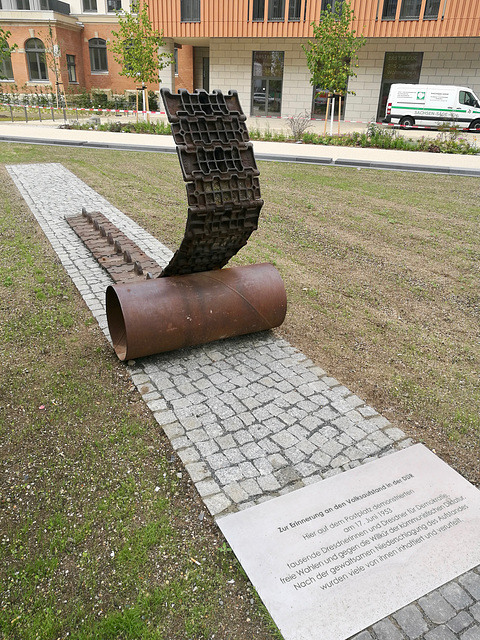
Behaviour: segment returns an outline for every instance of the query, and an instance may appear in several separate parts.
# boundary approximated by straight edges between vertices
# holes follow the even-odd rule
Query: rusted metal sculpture
[[[118,285],[107,287],[108,322],[113,345],[120,360],[126,360],[194,345],[203,344],[221,339],[269,329],[279,325],[285,320],[286,300],[284,285],[278,272],[271,264],[259,264],[149,280],[130,285]]]
[[[188,215],[184,237],[180,246],[159,277],[139,282],[113,285],[107,288],[107,319],[115,351],[121,360],[130,359],[272,328],[282,324],[286,313],[286,294],[280,275],[272,265],[266,264],[222,269],[245,243],[257,226],[263,201],[260,196],[259,173],[237,94],[234,90],[224,95],[218,90],[210,94],[202,90],[191,93],[181,89],[177,95],[162,88],[162,95],[176,145],[184,179],[187,183]]]
[[[161,266],[150,258],[130,239],[114,225],[101,212],[87,212],[84,208],[81,215],[67,217],[66,221],[82,240],[98,262],[107,272],[115,283],[128,283],[138,281],[139,277],[150,279],[158,277],[162,272]]]

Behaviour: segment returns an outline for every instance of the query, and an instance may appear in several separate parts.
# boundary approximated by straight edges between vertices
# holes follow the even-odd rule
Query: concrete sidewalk
[[[440,154],[394,150],[369,149],[334,146],[320,146],[290,143],[268,142],[253,142],[257,160],[310,163],[323,165],[392,170],[428,172],[453,175],[480,176],[480,155]],[[0,141],[9,142],[70,146],[167,153],[176,153],[176,148],[172,137],[143,134],[115,133],[90,130],[76,130],[60,129],[55,123],[0,123]],[[472,141],[480,136],[469,134]]]

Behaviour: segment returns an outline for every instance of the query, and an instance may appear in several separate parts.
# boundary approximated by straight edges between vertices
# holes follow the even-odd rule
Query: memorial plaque
[[[286,640],[344,640],[480,563],[480,492],[421,444],[409,448],[254,507],[219,519],[218,524]]]

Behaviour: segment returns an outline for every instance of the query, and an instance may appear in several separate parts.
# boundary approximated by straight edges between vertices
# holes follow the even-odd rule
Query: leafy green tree
[[[138,0],[132,3],[131,12],[118,12],[119,31],[112,31],[113,39],[110,43],[109,47],[113,54],[114,58],[122,67],[120,75],[134,79],[144,85],[149,82],[158,82],[160,70],[173,63],[173,55],[158,50],[166,44],[161,33],[153,29],[148,13],[148,3]]]
[[[3,62],[9,59],[13,51],[17,48],[18,44],[9,45],[8,40],[11,35],[11,31],[6,31],[0,27],[0,65],[3,65]],[[2,74],[0,66],[0,79],[5,79],[5,76]]]
[[[330,94],[343,96],[347,93],[355,93],[347,90],[348,81],[349,77],[356,77],[355,69],[358,58],[357,51],[366,43],[363,35],[357,36],[356,31],[352,29],[352,23],[355,18],[349,2],[336,0],[335,7],[332,11],[330,4],[320,15],[320,20],[318,24],[312,22],[314,40],[308,40],[308,46],[302,45],[307,58],[307,65],[311,74],[310,82],[313,86],[328,90]]]

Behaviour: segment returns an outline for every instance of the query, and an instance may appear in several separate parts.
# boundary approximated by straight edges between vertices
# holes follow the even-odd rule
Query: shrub
[[[310,114],[306,110],[305,112],[292,116],[287,119],[288,124],[292,132],[295,141],[300,141],[307,128],[311,127],[312,125]]]

